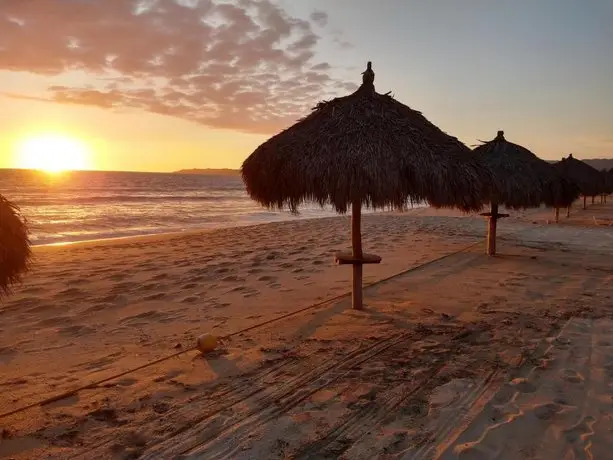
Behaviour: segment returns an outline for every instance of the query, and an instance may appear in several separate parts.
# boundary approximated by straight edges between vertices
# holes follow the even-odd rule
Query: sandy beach
[[[552,210],[517,212],[499,224],[499,256],[489,259],[484,253],[485,224],[483,218],[427,209],[364,216],[364,250],[381,255],[383,263],[366,267],[365,311],[350,309],[350,268],[333,265],[334,252],[349,248],[349,217],[315,219],[200,232],[35,248],[35,267],[22,286],[0,306],[0,385],[3,391],[0,413],[4,414],[177,353],[174,357],[46,404],[0,418],[0,458],[51,458],[148,458],[265,459],[308,458],[382,459],[605,458],[611,441],[613,345],[613,228],[606,225],[613,216],[613,204],[595,204],[551,225]],[[218,350],[204,357],[192,349],[196,336],[207,331],[225,338]],[[314,305],[318,306],[256,328],[246,329]]]

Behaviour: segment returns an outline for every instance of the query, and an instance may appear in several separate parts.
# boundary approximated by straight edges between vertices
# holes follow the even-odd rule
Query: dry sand
[[[368,215],[364,221],[365,249],[383,256],[383,264],[365,267],[366,283],[417,267],[365,290],[366,311],[352,311],[346,297],[224,340],[219,350],[203,358],[193,350],[46,405],[1,418],[0,458],[168,458],[237,459],[326,458],[373,459],[606,458],[611,436],[613,345],[613,228],[593,223],[613,217],[613,204],[591,206],[556,225],[547,225],[551,211],[515,213],[499,225],[500,237],[498,258],[483,255],[484,220],[421,208],[405,214]],[[36,249],[36,267],[24,286],[0,307],[0,412],[4,413],[191,347],[199,333],[230,334],[349,291],[350,268],[332,266],[334,251],[347,248],[349,219],[342,217],[195,233]]]

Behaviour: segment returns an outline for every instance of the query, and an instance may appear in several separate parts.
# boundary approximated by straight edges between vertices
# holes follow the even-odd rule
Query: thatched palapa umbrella
[[[0,194],[0,298],[9,293],[12,285],[20,281],[22,276],[28,269],[31,256],[28,228],[17,207]]]
[[[369,62],[363,76],[363,83],[354,93],[318,104],[309,115],[259,146],[242,164],[242,175],[250,196],[264,206],[277,209],[288,208],[295,213],[301,203],[309,201],[322,205],[330,204],[338,213],[345,213],[352,207],[352,254],[340,253],[336,255],[337,263],[353,265],[353,308],[362,309],[362,265],[366,263],[380,263],[380,257],[363,253],[361,238],[361,211],[363,206],[375,209],[386,208],[405,209],[408,201],[415,202],[425,201],[436,207],[456,207],[468,211],[480,209],[490,176],[488,171],[459,140],[444,133],[421,114],[398,102],[390,95],[376,93],[374,85],[374,73]]]
[[[488,255],[496,255],[496,242],[497,220],[508,215],[499,213],[499,206],[502,205],[510,209],[522,209],[539,206],[544,203],[550,206],[564,204],[568,202],[573,193],[569,186],[551,165],[524,147],[507,141],[503,131],[498,131],[496,138],[475,148],[474,151],[489,168],[494,177],[489,196],[491,208],[490,212],[482,214],[489,218],[487,245],[486,251]]]
[[[602,187],[601,194],[601,203],[606,203],[606,197],[612,193],[613,193],[613,173],[605,169],[600,170]]]
[[[578,186],[566,172],[565,165],[560,161],[553,163],[553,168],[557,171],[561,179],[563,186],[563,190],[561,198],[551,205],[555,208],[555,222],[559,222],[559,210],[562,206],[566,208],[566,217],[570,218],[570,210],[574,201],[576,201],[580,195],[580,191]]]
[[[547,207],[554,208],[554,219],[555,223],[559,223],[559,214],[560,208],[567,208],[567,213],[566,217],[570,217],[570,208],[580,195],[579,187],[569,178],[567,177],[553,165],[554,177],[545,183],[545,194],[543,202]],[[548,167],[553,166],[548,163]]]
[[[570,153],[567,158],[563,158],[560,162],[565,176],[570,178],[578,187],[583,198],[583,209],[586,209],[586,197],[593,197],[599,194],[601,189],[601,177],[598,171],[586,163],[575,158]]]

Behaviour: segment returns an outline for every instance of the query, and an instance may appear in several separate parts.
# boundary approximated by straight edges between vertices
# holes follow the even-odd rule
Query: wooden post
[[[361,202],[352,202],[352,248],[353,256],[360,259],[363,257],[361,237]],[[362,277],[363,273],[363,267],[362,263],[355,263],[351,266],[353,267],[352,294],[352,305],[353,309],[359,310],[363,309]]]
[[[584,196],[583,197],[583,209],[585,210],[587,208],[586,203],[586,198],[588,197]]]
[[[591,204],[595,204],[595,198],[593,195],[591,198]]]
[[[496,236],[498,213],[498,206],[497,202],[492,201],[490,211],[491,216],[489,217],[489,221],[487,241],[487,254],[491,256],[496,254]]]
[[[572,207],[568,206],[566,212],[566,218],[569,218],[570,216],[570,212],[571,208]]]
[[[558,223],[559,221],[559,211],[560,211],[559,207],[556,207],[555,210],[555,223]]]

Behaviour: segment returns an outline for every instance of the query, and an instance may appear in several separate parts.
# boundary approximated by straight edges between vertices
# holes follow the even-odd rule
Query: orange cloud
[[[328,18],[324,12],[314,11],[308,20],[292,17],[269,0],[240,0],[234,4],[203,0],[30,0],[7,2],[0,11],[0,70],[26,71],[44,75],[58,75],[70,70],[82,70],[93,76],[93,86],[83,87],[51,86],[47,100],[62,103],[90,105],[105,108],[131,107],[182,118],[217,128],[231,128],[247,132],[270,133],[286,126],[304,114],[317,100],[356,87],[339,81],[329,74],[330,64],[315,61],[315,48],[320,38],[313,30],[313,26],[326,27]]]

